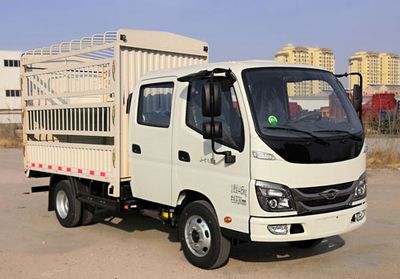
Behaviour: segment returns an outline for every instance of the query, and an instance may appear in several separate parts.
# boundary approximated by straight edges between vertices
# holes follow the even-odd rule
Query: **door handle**
[[[178,155],[179,160],[185,162],[190,162],[190,157],[189,153],[185,151],[179,150]]]
[[[132,144],[132,152],[137,154],[141,154],[141,150],[140,146],[136,144]]]

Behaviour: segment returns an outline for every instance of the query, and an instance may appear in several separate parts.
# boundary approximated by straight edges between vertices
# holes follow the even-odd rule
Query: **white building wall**
[[[4,66],[11,63],[4,62],[7,60],[19,61],[21,56],[21,52],[17,51],[8,51],[0,50],[0,123],[21,123],[21,96],[6,96],[7,90],[14,90],[8,92],[8,95],[16,95],[16,90],[18,90],[21,95],[20,80],[20,68],[15,66]]]

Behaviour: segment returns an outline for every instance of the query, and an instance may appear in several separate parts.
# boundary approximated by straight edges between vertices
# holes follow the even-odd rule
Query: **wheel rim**
[[[211,235],[210,230],[207,224],[203,218],[197,215],[193,215],[188,218],[185,225],[185,239],[187,246],[191,252],[195,255],[199,257],[203,257],[209,252],[211,244]]]
[[[69,202],[68,198],[66,194],[63,190],[59,190],[56,197],[56,206],[58,214],[62,219],[65,219],[67,217],[69,209]]]

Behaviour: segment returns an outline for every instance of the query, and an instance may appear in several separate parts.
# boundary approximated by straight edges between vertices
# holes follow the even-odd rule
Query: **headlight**
[[[367,174],[366,172],[362,174],[359,179],[355,182],[356,184],[354,195],[354,201],[360,200],[365,198],[367,194]]]
[[[283,185],[278,184],[269,182],[260,181],[256,181],[256,190],[258,201],[262,209],[272,212],[290,211],[294,211],[294,205],[292,196],[289,188]]]

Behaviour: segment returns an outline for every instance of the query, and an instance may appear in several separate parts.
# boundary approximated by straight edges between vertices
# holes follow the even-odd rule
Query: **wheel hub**
[[[64,219],[67,217],[69,210],[69,202],[68,197],[64,191],[62,190],[61,190],[57,192],[56,201],[56,208],[59,216],[63,219]]]
[[[189,217],[185,225],[185,240],[188,247],[192,253],[199,257],[203,257],[209,252],[211,244],[211,237],[210,230],[207,224],[203,218],[194,214],[193,216]]]

